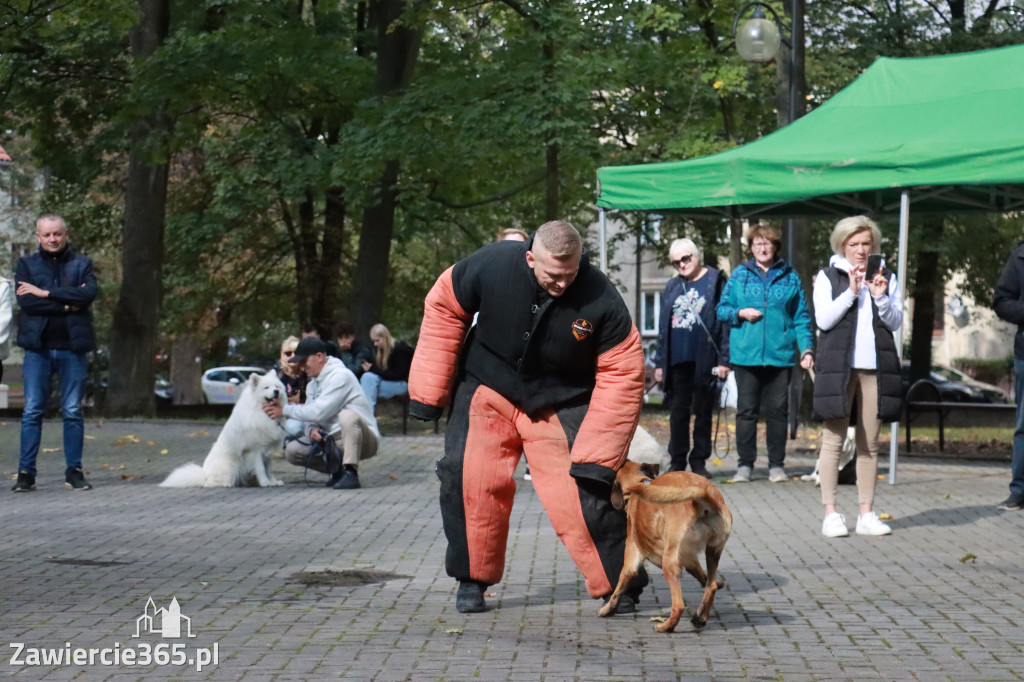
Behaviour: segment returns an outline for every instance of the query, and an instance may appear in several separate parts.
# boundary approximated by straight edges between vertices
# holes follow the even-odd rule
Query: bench
[[[974,403],[943,401],[940,389],[936,383],[927,379],[921,379],[914,383],[907,392],[904,407],[904,421],[906,433],[906,443],[907,453],[911,452],[911,424],[914,418],[922,413],[930,412],[937,413],[939,433],[939,452],[944,451],[944,420],[953,411],[968,411],[994,413],[1016,413],[1016,405],[1012,404],[986,403]]]
[[[407,393],[390,398],[378,398],[378,410],[382,404],[393,404],[399,407],[401,411],[402,429],[403,436],[407,434],[407,427],[409,415],[409,397]],[[435,434],[439,433],[439,420],[434,420],[433,425]]]

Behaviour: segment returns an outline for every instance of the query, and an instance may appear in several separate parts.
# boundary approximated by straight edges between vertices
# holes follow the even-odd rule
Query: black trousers
[[[769,467],[782,467],[784,463],[788,415],[788,388],[792,371],[792,367],[756,366],[733,366],[737,387],[736,437],[739,466],[753,467],[757,453],[757,424],[759,416],[764,418],[766,425],[766,439]]]
[[[684,471],[689,463],[691,470],[704,470],[711,451],[712,416],[715,405],[716,393],[713,377],[695,377],[695,363],[688,362],[670,366],[671,405],[670,410],[670,438],[669,451],[672,471]],[[692,448],[690,426],[691,415],[693,417]]]

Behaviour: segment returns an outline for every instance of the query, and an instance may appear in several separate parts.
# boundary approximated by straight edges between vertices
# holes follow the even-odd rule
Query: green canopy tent
[[[838,216],[900,212],[898,281],[905,282],[907,234],[910,207],[919,212],[1005,212],[1024,209],[1024,45],[970,53],[907,59],[880,58],[856,80],[816,110],[758,141],[706,157],[674,162],[599,168],[597,197],[601,227],[601,264],[605,267],[605,210],[638,210],[733,218],[754,218],[764,216]],[[890,482],[895,482],[895,432],[891,451]]]

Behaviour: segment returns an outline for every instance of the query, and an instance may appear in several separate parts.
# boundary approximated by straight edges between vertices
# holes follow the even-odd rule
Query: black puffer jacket
[[[91,259],[75,252],[68,245],[58,253],[51,254],[40,249],[35,253],[20,258],[16,266],[15,287],[25,281],[50,292],[46,299],[31,295],[17,295],[20,311],[17,344],[27,350],[54,350],[48,344],[48,339],[66,339],[67,349],[77,353],[89,352],[96,347],[92,323],[91,306],[99,290]]]
[[[1012,251],[996,284],[993,307],[998,317],[1017,326],[1017,330],[1014,342],[1014,357],[1018,359],[1024,359],[1024,241]]]
[[[850,407],[847,403],[846,392],[849,381],[857,321],[857,306],[853,305],[832,329],[820,331],[815,362],[815,375],[813,409],[816,417],[824,420],[850,417]],[[878,391],[878,418],[884,422],[896,421],[901,417],[903,400],[900,362],[893,334],[880,319],[876,305],[872,299],[872,322],[874,333],[877,367],[876,372]],[[849,287],[849,275],[844,271],[831,266],[822,271],[827,277],[832,287],[833,300]],[[890,279],[891,273],[885,269],[884,275]]]

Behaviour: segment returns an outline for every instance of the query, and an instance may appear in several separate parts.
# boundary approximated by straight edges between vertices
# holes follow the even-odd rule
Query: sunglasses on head
[[[687,264],[691,261],[692,257],[691,255],[686,255],[677,260],[672,260],[671,263],[673,267],[679,267],[680,265]]]

